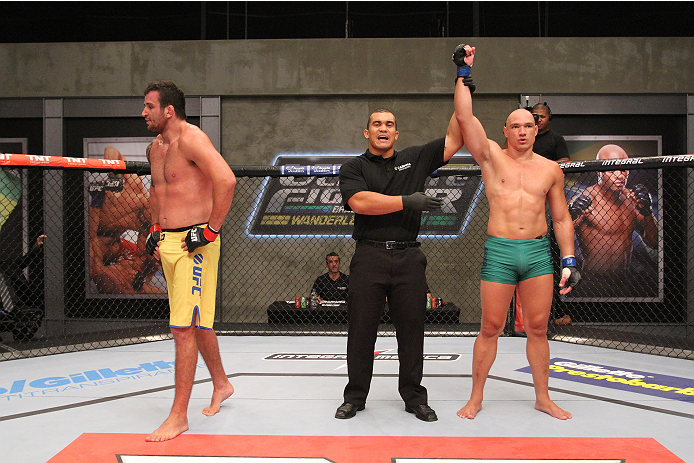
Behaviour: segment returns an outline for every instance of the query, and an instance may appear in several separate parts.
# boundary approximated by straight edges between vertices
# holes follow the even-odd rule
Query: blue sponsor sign
[[[629,370],[617,367],[559,358],[550,359],[550,377],[578,382],[592,385],[682,401],[694,403],[694,379],[678,377],[635,370]],[[530,366],[515,370],[520,372],[531,373]]]

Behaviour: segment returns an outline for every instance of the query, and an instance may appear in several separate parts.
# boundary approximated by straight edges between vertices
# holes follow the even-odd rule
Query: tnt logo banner
[[[303,235],[351,235],[354,223],[354,212],[345,210],[339,188],[339,167],[354,156],[279,156],[274,164],[281,167],[284,174],[296,173],[296,176],[270,178],[263,188],[259,205],[255,208],[249,227],[249,234],[282,236]],[[462,233],[481,186],[481,178],[456,176],[436,177],[427,178],[425,185],[425,194],[443,198],[443,205],[439,210],[422,213],[420,235],[458,235]],[[453,157],[451,165],[457,160]]]

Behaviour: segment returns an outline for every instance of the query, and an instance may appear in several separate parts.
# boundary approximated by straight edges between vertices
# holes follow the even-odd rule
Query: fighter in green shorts
[[[554,273],[548,237],[544,236],[533,239],[526,239],[520,240],[500,238],[488,235],[485,245],[483,263],[481,273],[481,280],[512,285],[516,285],[519,281],[523,281],[541,275]]]

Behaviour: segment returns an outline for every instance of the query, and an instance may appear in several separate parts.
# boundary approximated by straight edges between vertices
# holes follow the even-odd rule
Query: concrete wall
[[[339,39],[146,42],[18,44],[0,44],[0,97],[47,97],[138,96],[148,81],[161,78],[174,79],[188,94],[209,95],[306,95],[446,94],[451,92],[454,69],[449,58],[456,44],[468,41],[479,48],[474,73],[480,93],[694,93],[694,38],[431,38],[426,39]]]

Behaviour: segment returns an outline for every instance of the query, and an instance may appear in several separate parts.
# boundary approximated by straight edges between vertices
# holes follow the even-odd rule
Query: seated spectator
[[[333,301],[347,301],[349,277],[340,271],[341,264],[339,254],[332,252],[326,255],[326,265],[328,272],[318,277],[314,282],[312,290],[315,290],[320,301],[324,300]]]

